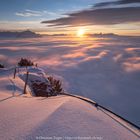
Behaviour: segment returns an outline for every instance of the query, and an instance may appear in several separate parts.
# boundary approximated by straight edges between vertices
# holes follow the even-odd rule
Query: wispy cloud
[[[32,16],[36,17],[41,16],[39,17],[46,15],[52,15],[50,16],[55,15],[57,15],[57,13],[51,12],[46,10],[42,11],[39,11],[27,9],[21,12],[16,12],[15,15],[25,17],[32,17]]]
[[[25,11],[21,12],[16,12],[15,15],[25,17],[38,16],[42,16],[42,12],[38,11],[35,11],[26,9]]]

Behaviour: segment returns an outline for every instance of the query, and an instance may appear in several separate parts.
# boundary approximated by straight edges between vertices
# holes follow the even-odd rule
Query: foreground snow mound
[[[134,135],[128,130],[110,118],[105,114],[91,105],[85,102],[80,100],[73,97],[64,96],[59,96],[47,98],[39,97],[38,98],[34,97],[31,98],[23,96],[10,99],[1,103],[0,110],[0,125],[1,123],[0,132],[0,137],[5,140],[9,139],[16,140],[26,140],[24,139],[31,140],[38,139],[39,137],[46,138],[53,137],[51,138],[58,137],[68,139],[68,137],[89,137],[98,139],[109,140],[136,140],[137,136]]]
[[[138,137],[119,123],[113,119],[103,112],[100,108],[98,109],[90,104],[86,102],[76,98],[63,95],[48,98],[44,97],[33,97],[28,94],[24,95],[22,92],[24,85],[23,81],[17,75],[15,80],[13,77],[13,73],[14,69],[10,69],[8,70],[4,70],[0,72],[0,130],[0,139],[6,140],[10,139],[11,140],[24,140],[47,139],[83,139],[114,140],[137,140]],[[32,77],[38,77],[38,71],[40,74],[40,70],[34,69],[34,71],[31,67],[32,73]],[[19,76],[25,73],[24,69],[20,69]]]

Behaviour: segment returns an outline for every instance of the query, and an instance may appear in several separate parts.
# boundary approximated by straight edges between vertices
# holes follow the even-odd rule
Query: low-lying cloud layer
[[[24,39],[5,39],[0,41],[0,58],[2,63],[7,66],[10,65],[15,65],[21,57],[26,57],[31,59],[40,66],[44,68],[47,74],[55,74],[63,79],[63,85],[65,90],[71,93],[78,94],[90,98],[107,107],[131,121],[135,123],[140,126],[140,119],[139,104],[140,93],[139,95],[140,87],[140,38],[136,37],[127,37],[113,36],[110,38],[97,38],[97,39],[93,36],[90,38],[82,38],[82,40],[66,36],[66,37],[53,36],[49,37],[49,36],[44,38]]]

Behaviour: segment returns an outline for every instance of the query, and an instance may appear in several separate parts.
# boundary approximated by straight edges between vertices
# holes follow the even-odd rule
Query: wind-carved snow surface
[[[90,38],[83,38],[61,37],[50,36],[52,37],[45,37],[34,39],[6,39],[0,41],[0,57],[7,66],[17,63],[21,57],[26,57],[31,59],[40,66],[44,68],[45,72],[55,76],[59,78],[63,81],[63,85],[65,90],[71,93],[81,95],[94,100],[100,104],[108,108],[139,126],[140,126],[140,109],[139,111],[140,101],[139,103],[140,96],[140,37],[125,37],[99,38],[92,37]]]
[[[0,138],[4,140],[20,140],[51,139],[78,139],[113,140],[137,140],[138,136],[135,135],[127,129],[104,113],[101,110],[86,102],[76,98],[63,95],[52,97],[47,98],[41,97],[32,97],[29,93],[25,95],[22,94],[23,86],[23,81],[16,75],[16,79],[13,79],[13,73],[14,69],[7,70],[0,70],[0,100],[1,98],[0,105]],[[32,73],[38,72],[38,68],[34,69],[29,69],[29,71],[33,70]],[[25,72],[23,69],[20,69],[20,75]],[[10,98],[7,98],[8,94]],[[3,99],[5,96],[5,100]],[[8,81],[11,80],[12,82]]]

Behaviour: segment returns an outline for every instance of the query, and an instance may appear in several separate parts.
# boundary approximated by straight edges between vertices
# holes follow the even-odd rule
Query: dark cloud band
[[[127,4],[140,3],[140,0],[117,0],[119,1],[108,2],[104,2],[95,4],[94,7],[100,7],[112,5],[120,5]]]
[[[140,20],[140,7],[125,7],[121,8],[113,8],[95,9],[93,8],[88,10],[84,10],[79,12],[68,14],[68,17],[60,18],[53,20],[43,21],[42,23],[50,24],[48,25],[51,26],[65,26],[63,25],[71,26],[88,25],[108,25],[124,23],[129,22],[139,22]]]

